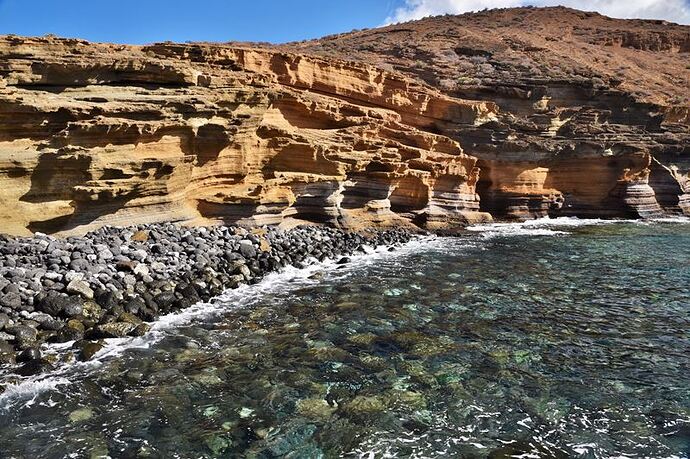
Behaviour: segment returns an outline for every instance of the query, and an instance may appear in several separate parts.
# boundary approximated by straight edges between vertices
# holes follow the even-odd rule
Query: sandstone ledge
[[[690,213],[690,145],[687,56],[690,49],[690,28],[647,21],[621,21],[571,10],[546,8],[506,10],[439,18],[276,47],[245,44],[157,44],[145,46],[98,44],[75,39],[0,37],[0,232],[26,235],[36,231],[66,235],[81,234],[101,226],[174,221],[190,225],[277,225],[287,228],[305,222],[353,229],[374,226],[443,230],[493,218],[520,219],[545,216],[647,217],[670,213]],[[629,69],[611,74],[605,62]],[[558,26],[569,32],[563,36],[552,33]],[[665,61],[665,73],[654,62]]]

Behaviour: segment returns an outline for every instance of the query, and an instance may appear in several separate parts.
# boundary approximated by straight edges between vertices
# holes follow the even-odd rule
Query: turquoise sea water
[[[682,458],[690,456],[690,228],[689,222],[613,223],[562,220],[476,227],[457,238],[428,238],[395,251],[365,256],[345,266],[319,265],[270,276],[260,284],[229,292],[215,305],[199,305],[178,315],[163,318],[146,338],[113,341],[94,363],[63,365],[53,374],[8,385],[0,398],[0,457],[144,457],[179,458],[214,457],[302,458],[465,457],[619,457]]]

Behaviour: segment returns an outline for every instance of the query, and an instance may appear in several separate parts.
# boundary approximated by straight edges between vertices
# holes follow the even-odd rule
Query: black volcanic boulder
[[[200,299],[199,295],[197,291],[193,285],[185,283],[179,283],[174,290],[178,293],[184,298],[190,300],[193,304],[199,301]]]
[[[159,306],[160,311],[165,312],[169,312],[171,309],[173,304],[176,300],[175,294],[171,291],[164,291],[154,297],[155,303]]]
[[[54,317],[65,317],[70,318],[81,314],[83,310],[82,300],[78,297],[64,295],[50,290],[47,294],[38,296],[36,303],[36,309],[40,311],[48,314]]]
[[[96,303],[106,310],[112,310],[118,303],[117,295],[113,292],[108,290],[100,290],[95,293],[94,299],[95,298]]]
[[[21,298],[19,294],[14,292],[10,292],[5,294],[0,294],[0,305],[15,310],[21,308]]]
[[[6,328],[6,332],[14,336],[15,343],[15,347],[19,349],[24,349],[35,346],[37,338],[38,332],[35,328],[30,326],[24,325],[13,325]]]

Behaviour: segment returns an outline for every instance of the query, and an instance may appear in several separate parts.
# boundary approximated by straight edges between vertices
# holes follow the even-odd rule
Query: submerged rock
[[[94,414],[92,409],[88,408],[89,407],[85,407],[76,410],[70,413],[68,417],[71,423],[78,423],[86,421],[92,418]]]
[[[318,420],[325,420],[332,416],[338,408],[336,403],[332,407],[325,399],[302,399],[297,402],[296,407],[299,414],[308,418]]]
[[[359,395],[343,405],[343,408],[346,413],[355,417],[365,417],[384,411],[386,407],[384,402],[378,396],[365,396]]]
[[[72,346],[78,350],[78,356],[80,360],[85,361],[91,360],[95,354],[97,354],[104,346],[103,342],[83,341],[78,341]]]
[[[233,443],[231,437],[224,435],[213,435],[206,438],[205,443],[210,451],[214,456],[219,456],[226,450],[231,447]]]

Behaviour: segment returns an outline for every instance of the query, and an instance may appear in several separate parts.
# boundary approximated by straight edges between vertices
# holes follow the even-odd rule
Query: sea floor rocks
[[[414,236],[408,230],[397,229],[350,232],[327,227],[305,226],[285,230],[269,227],[248,229],[223,226],[188,228],[170,223],[143,225],[124,228],[104,227],[80,237],[55,238],[38,232],[31,238],[0,236],[0,366],[10,366],[22,361],[19,373],[27,375],[47,368],[41,359],[40,347],[43,343],[76,341],[77,359],[90,359],[101,346],[100,339],[143,335],[158,316],[183,309],[199,301],[207,301],[226,289],[258,282],[265,274],[290,266],[305,267],[310,261],[332,259],[341,264],[348,263],[353,254],[365,251],[365,246],[396,245],[407,242]]]

